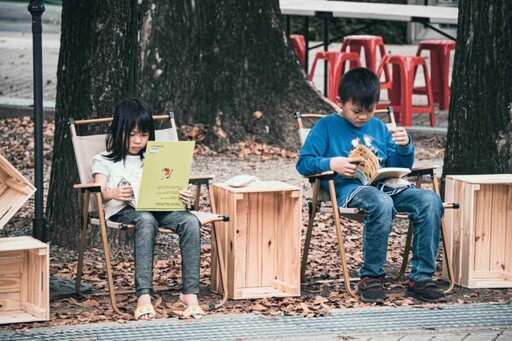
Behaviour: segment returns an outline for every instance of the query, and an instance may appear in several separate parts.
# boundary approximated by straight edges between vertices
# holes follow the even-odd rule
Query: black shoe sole
[[[385,299],[374,299],[364,298],[361,296],[360,295],[360,300],[365,303],[372,303],[383,304],[385,301]]]
[[[405,294],[405,297],[412,297],[422,301],[433,303],[447,303],[447,299],[444,297],[445,298],[434,299],[430,299],[426,298],[419,294],[415,292],[407,290]]]

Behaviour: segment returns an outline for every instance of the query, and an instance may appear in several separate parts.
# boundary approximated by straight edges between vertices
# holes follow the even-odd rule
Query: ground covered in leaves
[[[345,293],[342,282],[338,281],[342,277],[333,220],[328,214],[321,214],[316,221],[308,268],[306,274],[309,282],[302,285],[300,297],[254,299],[250,300],[230,300],[221,308],[210,314],[237,314],[256,313],[268,316],[297,315],[308,317],[329,315],[331,309],[343,308],[350,309],[371,306],[351,297]],[[199,145],[194,159],[193,174],[215,174],[216,180],[220,182],[238,174],[248,174],[257,176],[262,180],[279,180],[303,187],[303,222],[307,221],[307,203],[310,196],[309,184],[298,175],[294,168],[298,151],[289,151],[252,142],[235,144],[227,151],[220,154]],[[123,322],[132,319],[137,297],[133,293],[116,297],[122,314],[112,312],[107,296],[94,295],[52,300],[50,321],[42,323],[31,323],[0,326],[0,330],[24,330],[41,326],[50,326],[112,321]],[[158,292],[155,297],[155,307],[159,318],[173,317],[172,310],[178,298],[181,283],[180,260],[177,256],[177,242],[173,236],[159,236],[156,249],[154,282],[156,286],[172,288],[174,290]],[[31,181],[33,181],[33,122],[29,117],[0,120],[0,152]],[[469,289],[457,287],[449,297],[449,304],[497,303],[510,302],[512,298],[512,289]],[[59,248],[50,242],[50,274],[62,278],[74,278],[77,260],[77,251]],[[107,288],[103,259],[99,250],[92,248],[86,254],[84,281],[91,285],[95,292]],[[132,250],[117,250],[114,254],[113,263],[116,287],[133,288],[133,276],[134,270]],[[31,235],[33,204],[33,197],[9,222],[0,232],[0,237]],[[351,269],[351,277],[357,277],[357,269],[361,259],[361,225],[350,221],[343,221],[347,228],[345,246],[349,255],[348,263]],[[444,151],[444,137],[415,136],[416,154],[417,160],[442,160]],[[201,278],[201,302],[206,303],[221,298],[210,290],[210,247],[209,232],[207,227],[203,236]],[[396,280],[388,278],[387,287],[391,295],[385,306],[412,306],[428,309],[442,309],[442,307],[424,303],[403,297],[405,277]],[[399,221],[390,238],[387,268],[391,273],[399,269],[407,224]],[[54,122],[44,122],[45,186],[47,190],[51,164]],[[447,286],[441,279],[442,259],[439,255],[437,277],[439,286]],[[202,202],[207,207],[206,193],[203,193]]]

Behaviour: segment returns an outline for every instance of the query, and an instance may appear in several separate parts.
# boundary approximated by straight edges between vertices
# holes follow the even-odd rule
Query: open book
[[[360,180],[363,185],[367,185],[368,184],[373,185],[377,184],[381,180],[391,178],[402,178],[411,172],[410,168],[389,167],[381,168],[378,160],[374,153],[367,147],[359,144],[349,155],[350,158],[357,158],[362,161],[357,166],[355,177]]]
[[[176,211],[185,210],[185,206],[181,201],[178,193],[182,190],[187,189],[192,162],[195,141],[149,141],[146,148],[146,152],[140,187],[134,188],[134,197],[137,198],[135,207],[137,211]]]

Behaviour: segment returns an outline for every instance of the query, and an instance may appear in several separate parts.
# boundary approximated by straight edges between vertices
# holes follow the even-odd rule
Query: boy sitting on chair
[[[413,256],[411,260],[412,269],[408,276],[406,295],[430,302],[446,302],[445,296],[431,280],[436,268],[436,256],[439,244],[441,219],[443,212],[442,201],[434,191],[418,189],[411,185],[396,187],[388,187],[381,183],[376,186],[364,186],[355,177],[357,159],[347,157],[355,145],[371,143],[370,149],[375,153],[383,167],[400,167],[411,168],[414,161],[414,148],[411,138],[403,127],[388,129],[382,121],[373,117],[380,94],[380,81],[373,72],[365,68],[351,69],[344,75],[339,85],[336,103],[343,110],[320,119],[311,130],[301,150],[296,168],[303,175],[317,174],[326,171],[332,171],[336,173],[334,180],[338,206],[364,209],[366,213],[364,222],[363,251],[363,263],[359,271],[360,281],[357,286],[357,290],[363,302],[383,302],[387,297],[383,287],[383,280],[386,274],[382,266],[386,262],[388,238],[391,230],[393,218],[397,212],[405,212],[414,224],[412,246]],[[325,180],[321,185],[327,190],[327,184]]]

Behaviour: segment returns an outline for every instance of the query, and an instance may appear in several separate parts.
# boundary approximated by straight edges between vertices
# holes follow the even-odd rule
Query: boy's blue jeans
[[[153,277],[154,247],[159,227],[170,229],[178,235],[180,244],[182,264],[182,281],[183,287],[181,292],[185,294],[199,294],[201,236],[200,229],[201,225],[197,217],[187,211],[161,212],[152,212],[136,211],[129,205],[109,219],[121,223],[135,223],[135,283],[137,297],[146,294],[151,294],[153,291]]]
[[[355,208],[364,208],[366,212],[363,242],[363,264],[359,272],[359,277],[380,277],[386,274],[383,268],[387,255],[388,239],[392,226],[392,220],[397,212],[406,213],[413,223],[413,231],[411,269],[409,276],[410,280],[415,281],[431,280],[436,268],[436,257],[439,245],[441,218],[443,214],[442,201],[434,191],[412,188],[408,188],[395,195],[391,196],[376,188],[367,186],[357,193],[347,206]]]

